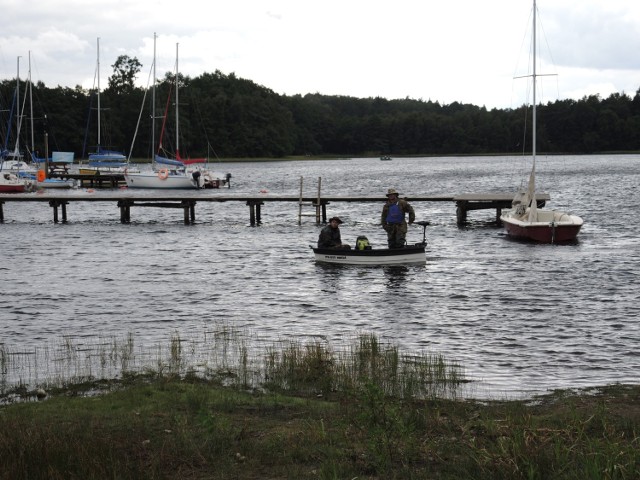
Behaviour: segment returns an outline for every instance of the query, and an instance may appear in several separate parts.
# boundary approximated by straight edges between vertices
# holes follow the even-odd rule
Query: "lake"
[[[316,242],[320,227],[308,216],[299,224],[296,203],[266,203],[262,208],[262,225],[249,226],[249,209],[243,202],[197,203],[195,225],[185,226],[181,210],[133,207],[130,224],[122,225],[115,203],[73,203],[68,206],[69,224],[53,224],[50,207],[40,203],[5,203],[5,223],[0,225],[1,248],[0,349],[17,362],[5,362],[0,375],[0,387],[7,388],[18,382],[32,383],[67,374],[103,374],[104,362],[90,352],[112,337],[133,339],[140,362],[153,362],[153,352],[166,347],[177,335],[187,344],[207,343],[220,324],[242,333],[250,346],[290,340],[344,344],[362,333],[372,333],[408,352],[435,352],[460,363],[473,383],[474,395],[497,397],[530,395],[557,388],[584,387],[620,382],[637,383],[640,379],[640,324],[639,235],[635,228],[640,209],[640,155],[599,155],[538,157],[538,187],[552,196],[548,206],[573,212],[586,220],[576,245],[537,245],[510,240],[495,222],[495,210],[471,211],[468,225],[458,227],[453,202],[413,202],[418,220],[429,220],[426,265],[376,268],[316,265],[309,245]],[[221,164],[219,169],[233,174],[231,190],[201,191],[201,195],[298,195],[302,176],[306,195],[316,195],[319,176],[324,196],[384,195],[389,187],[409,196],[515,191],[528,174],[528,163],[520,157],[449,157],[445,158],[398,158],[383,162],[376,158]],[[382,203],[331,203],[326,214],[342,217],[342,240],[354,245],[357,235],[366,235],[374,247],[386,245],[386,234],[378,225]],[[60,360],[53,351],[64,347],[73,352],[74,362]],[[410,227],[408,241],[421,241],[422,229]]]

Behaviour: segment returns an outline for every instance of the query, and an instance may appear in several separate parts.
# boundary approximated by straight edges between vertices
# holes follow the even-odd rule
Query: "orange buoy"
[[[39,182],[43,182],[46,178],[46,174],[44,170],[38,170],[37,173],[37,181]]]
[[[169,173],[168,169],[164,168],[163,168],[158,171],[158,178],[162,180],[166,180],[168,177]]]

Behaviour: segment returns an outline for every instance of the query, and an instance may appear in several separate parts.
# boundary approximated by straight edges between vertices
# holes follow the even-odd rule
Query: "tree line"
[[[531,147],[530,129],[531,113],[527,106],[511,109],[493,109],[455,102],[450,104],[414,99],[361,98],[315,94],[286,96],[231,73],[227,75],[217,71],[194,77],[178,75],[180,151],[182,156],[205,156],[222,159],[245,158],[278,158],[297,155],[339,155],[350,156],[391,154],[396,155],[505,154],[528,152]],[[20,146],[44,154],[46,138],[48,151],[72,151],[77,159],[86,157],[97,146],[97,92],[79,87],[49,87],[40,82],[27,85],[22,82],[20,99],[15,98],[16,80],[5,80],[0,84],[0,148],[14,149],[17,118],[22,118]],[[100,97],[101,146],[122,151],[133,158],[151,158],[161,142],[164,150],[175,151],[175,75],[170,73],[157,80],[155,90],[135,86],[135,79],[143,67],[136,58],[120,55],[113,66],[113,73]],[[538,105],[538,152],[584,154],[603,152],[627,152],[640,150],[640,88],[633,97],[621,92],[605,98],[592,94],[579,100],[560,100]],[[31,123],[35,142],[31,145]]]

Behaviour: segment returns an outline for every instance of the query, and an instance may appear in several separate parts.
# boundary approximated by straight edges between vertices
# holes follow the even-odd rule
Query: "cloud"
[[[528,46],[525,36],[532,2],[507,0],[451,0],[446,2],[399,0],[394,3],[380,0],[327,0],[317,3],[289,0],[242,0],[204,3],[193,0],[182,0],[178,5],[167,0],[103,1],[99,4],[76,0],[51,0],[28,10],[15,0],[2,0],[3,28],[0,32],[0,78],[14,78],[17,55],[22,56],[22,71],[26,73],[26,59],[31,50],[35,79],[50,85],[93,87],[96,59],[96,38],[100,36],[102,85],[111,74],[111,66],[119,55],[136,56],[143,65],[139,81],[145,83],[153,56],[153,33],[157,33],[157,71],[159,78],[175,67],[175,44],[180,43],[180,72],[191,77],[217,70],[242,76],[285,95],[316,93],[362,97],[419,98],[448,103],[456,101],[491,107],[512,106],[513,77],[520,64],[526,73]],[[640,76],[640,57],[632,53],[640,49],[640,3],[626,0],[538,0],[543,29],[541,56],[545,69],[558,74],[559,95],[573,95],[591,88],[635,92]]]

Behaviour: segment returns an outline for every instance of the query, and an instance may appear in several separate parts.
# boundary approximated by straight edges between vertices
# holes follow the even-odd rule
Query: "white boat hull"
[[[344,250],[311,247],[314,253],[316,262],[336,264],[374,266],[413,264],[422,264],[426,263],[425,246],[421,244],[398,249]]]
[[[159,173],[153,172],[144,172],[136,173],[126,172],[124,177],[128,188],[165,189],[197,189],[202,188],[201,182],[192,175],[188,173],[171,172],[165,176]]]

